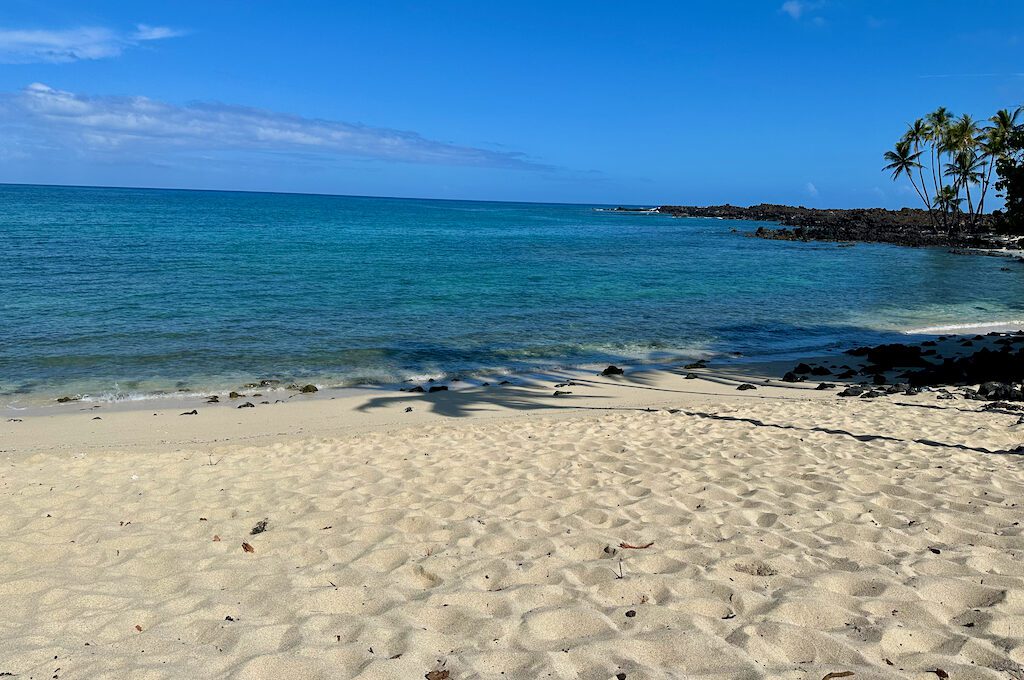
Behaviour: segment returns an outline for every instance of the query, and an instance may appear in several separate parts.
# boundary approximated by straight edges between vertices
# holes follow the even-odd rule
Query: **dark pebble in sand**
[[[229,394],[229,398],[232,399],[236,399],[244,396],[246,396],[235,391],[231,391]]]
[[[59,403],[65,403],[75,401],[77,401],[79,397],[64,396],[63,396],[55,400]]]
[[[553,397],[558,397],[566,395],[570,395],[573,393],[569,391],[560,391],[556,390],[553,394]]]
[[[413,407],[409,406],[410,407],[406,407],[404,412],[407,413],[408,413],[413,411]]]
[[[511,384],[511,381],[507,380],[503,380],[498,384],[501,385],[506,385]]]
[[[626,680],[627,676],[626,673],[621,672],[616,674],[616,680]]]
[[[229,621],[233,622],[237,619],[235,619],[230,615],[225,617],[225,621]]]
[[[413,393],[421,393],[425,391],[423,387],[418,385],[403,391],[407,391]]]
[[[736,389],[740,391],[757,390],[756,386],[746,383],[738,386]]]
[[[98,416],[94,417],[93,416],[92,420],[101,420],[102,418]]]
[[[818,385],[815,389],[818,390],[824,390],[833,389],[837,386],[831,383],[823,382]]]
[[[609,365],[602,371],[600,375],[604,376],[615,375],[621,375],[624,373],[623,369],[613,365]]]
[[[783,377],[782,380],[785,382],[795,383],[798,382],[802,382],[806,379],[803,376],[799,375],[792,371],[788,371]]]
[[[267,530],[268,526],[268,517],[256,523],[249,535],[257,535]]]
[[[683,377],[686,379],[697,379],[699,376],[697,374],[690,372],[692,373],[688,373]]]
[[[625,616],[628,618],[632,618],[636,616],[637,612],[634,610],[629,610],[625,612]]]
[[[23,422],[22,419],[12,418],[10,420],[9,418],[7,422],[15,423],[22,422]]]
[[[429,392],[432,393],[442,391],[448,391],[448,386],[440,385],[433,385],[429,388]]]
[[[197,410],[193,410],[188,412],[184,412],[178,415],[184,416],[193,415],[198,415],[198,411]]]
[[[243,408],[255,408],[254,404],[250,402],[246,402],[236,407],[240,409]]]
[[[318,389],[315,385],[311,384],[307,384],[300,389],[300,393],[314,393],[318,391]]]

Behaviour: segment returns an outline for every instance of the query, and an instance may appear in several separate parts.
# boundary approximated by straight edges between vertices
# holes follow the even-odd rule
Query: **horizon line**
[[[660,207],[669,203],[651,204],[607,203],[583,203],[563,201],[541,201],[451,198],[433,198],[417,196],[402,196],[314,192],[271,190],[196,188],[186,187],[134,186],[19,182],[0,182],[0,187],[38,187],[88,189],[110,189],[152,191],[174,191],[220,193],[234,193],[351,198],[361,198],[399,200],[419,200],[461,202],[529,204],[539,205],[608,206],[637,207]]]

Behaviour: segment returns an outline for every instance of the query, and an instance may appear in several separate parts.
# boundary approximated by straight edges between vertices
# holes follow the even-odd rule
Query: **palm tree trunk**
[[[986,175],[984,178],[981,190],[981,195],[979,201],[978,210],[977,212],[980,217],[983,213],[984,203],[988,187],[990,186],[992,171],[995,164],[995,156],[990,154],[989,159],[990,159]]]
[[[919,197],[925,202],[927,207],[928,203],[925,199],[925,197],[922,193],[921,189],[919,189],[917,185],[913,179],[912,173],[906,172],[907,176]],[[931,210],[929,207],[929,213],[931,216]]]
[[[932,160],[931,169],[933,180],[933,184],[935,191],[935,195],[938,196],[940,192],[940,182],[936,167],[941,161],[941,152],[936,147],[934,141],[931,147],[931,154]],[[948,232],[947,209],[943,204],[941,214],[943,227]]]
[[[968,212],[970,223],[973,228],[974,225],[974,212],[973,205],[971,197],[970,188],[968,180],[965,177],[963,183],[966,193],[969,211]]]
[[[930,196],[928,195],[927,186],[923,174],[923,169],[919,163],[918,168],[919,176],[924,194],[923,199],[930,218],[934,226],[938,231],[938,224],[933,209]]]

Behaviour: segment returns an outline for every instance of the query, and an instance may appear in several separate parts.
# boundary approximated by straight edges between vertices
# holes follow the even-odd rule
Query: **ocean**
[[[93,400],[142,399],[188,391],[218,392],[263,379],[336,386],[389,385],[415,380],[495,376],[601,364],[665,363],[702,356],[742,360],[806,354],[891,339],[915,328],[938,334],[955,325],[1024,320],[1024,266],[1002,258],[952,255],[941,249],[913,249],[882,245],[777,242],[743,237],[762,223],[600,211],[606,206],[481,202],[232,192],[1,185],[0,195],[0,406],[17,408],[71,395]]]

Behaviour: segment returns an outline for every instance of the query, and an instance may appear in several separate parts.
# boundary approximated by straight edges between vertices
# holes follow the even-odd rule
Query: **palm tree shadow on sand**
[[[406,408],[424,409],[436,415],[454,418],[468,417],[476,413],[483,412],[549,410],[645,410],[649,409],[611,406],[580,405],[579,400],[612,399],[611,395],[588,395],[564,394],[554,398],[555,389],[548,384],[548,380],[569,380],[564,376],[546,375],[529,379],[519,379],[514,384],[502,385],[480,386],[430,393],[413,393],[405,392],[398,395],[372,397],[357,407],[357,411],[366,412],[381,409]],[[560,391],[571,392],[571,387]]]

